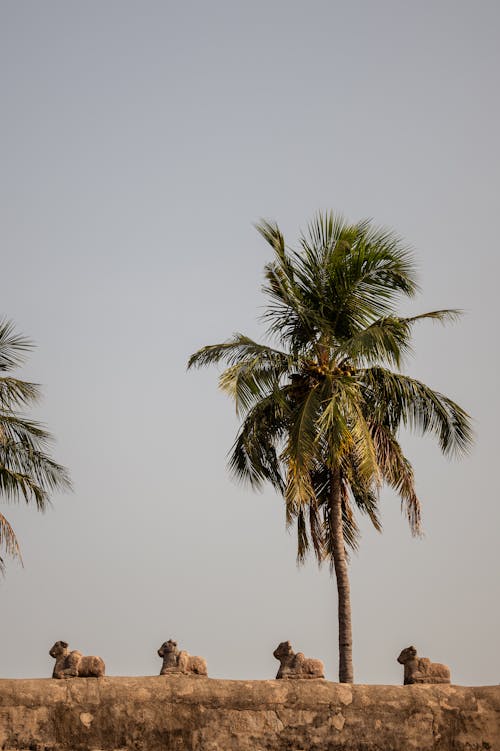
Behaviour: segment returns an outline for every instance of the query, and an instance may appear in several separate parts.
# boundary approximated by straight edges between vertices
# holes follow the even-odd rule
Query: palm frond
[[[40,422],[29,419],[15,412],[2,410],[0,413],[0,445],[14,444],[18,443],[24,445],[27,449],[35,451],[46,449],[53,440],[52,436]]]
[[[359,540],[360,532],[349,499],[347,489],[343,484],[342,489],[342,526],[345,549],[345,554],[349,559],[349,551],[353,552],[357,552],[359,545]],[[323,511],[324,549],[324,557],[329,561],[330,569],[333,573],[335,554],[335,535],[331,525],[331,517],[329,504],[322,504]]]
[[[374,448],[368,424],[365,418],[363,405],[359,388],[355,380],[346,376],[326,377],[322,392],[322,411],[317,422],[316,431],[316,441],[328,447],[328,458],[326,462],[331,468],[337,464],[341,464],[344,456],[355,452],[358,458],[359,472],[371,481],[379,482],[379,472]]]
[[[341,465],[341,473],[345,486],[351,494],[356,506],[362,513],[367,515],[377,531],[381,533],[382,527],[379,515],[379,502],[380,490],[379,475],[383,480],[382,470],[379,464],[377,469],[378,473],[376,477],[367,477],[360,467],[360,460],[359,453],[354,449],[344,456]]]
[[[442,309],[428,312],[399,320],[406,321],[411,324],[423,320],[433,320],[443,324],[457,322],[463,314],[462,309]]]
[[[273,365],[277,367],[285,367],[289,362],[290,358],[286,353],[266,345],[260,344],[240,333],[235,333],[232,338],[223,343],[205,346],[193,354],[188,361],[188,369],[216,364],[222,361],[230,366],[238,363],[251,361]]]
[[[282,475],[278,452],[285,430],[285,403],[281,394],[273,393],[262,399],[249,411],[244,420],[230,453],[229,462],[229,468],[232,475],[240,482],[248,482],[252,487],[257,489],[261,487],[264,481],[269,481],[278,492],[284,493],[285,484]]]
[[[421,505],[416,493],[413,469],[408,459],[404,456],[401,446],[388,428],[379,424],[373,424],[372,429],[373,440],[376,447],[377,457],[384,481],[397,492],[401,499],[401,507],[407,517],[411,532],[415,536],[421,536],[422,532],[421,523]]]
[[[400,367],[406,355],[412,353],[411,340],[412,329],[414,324],[423,320],[431,320],[443,323],[456,321],[462,312],[453,308],[428,312],[411,317],[400,317],[392,315],[381,318],[357,332],[350,338],[339,343],[337,349],[338,355],[345,357],[359,367],[374,364],[387,364]]]
[[[25,360],[26,355],[33,347],[32,342],[26,337],[15,332],[15,328],[13,323],[6,319],[0,319],[0,371],[8,371],[17,366],[21,365]]]
[[[26,406],[36,403],[40,397],[40,388],[38,384],[31,383],[10,377],[0,377],[0,410],[14,410],[19,407]]]
[[[305,560],[310,547],[306,511],[307,510],[303,507],[298,508],[295,516],[295,520],[297,532],[297,564],[302,564]]]
[[[49,496],[47,491],[28,475],[7,467],[0,465],[0,494],[4,496],[6,500],[18,501],[21,496],[28,503],[34,502],[38,510],[42,511],[46,509],[49,503]]]
[[[10,442],[0,446],[0,494],[8,501],[17,501],[22,496],[27,503],[34,501],[38,509],[43,511],[48,506],[50,493],[56,490],[71,490],[71,482],[66,469],[54,461],[42,451],[35,450],[21,442],[14,443]]]
[[[359,374],[363,381],[365,399],[370,403],[375,421],[382,424],[385,422],[393,433],[402,425],[423,434],[430,433],[437,437],[440,448],[445,455],[451,456],[467,453],[472,443],[473,435],[470,417],[460,406],[447,397],[418,381],[400,373],[394,373],[381,367],[371,367]]]
[[[237,415],[244,414],[262,398],[279,385],[279,376],[273,368],[265,367],[255,367],[255,363],[238,363],[225,370],[219,378],[219,387],[234,400]]]
[[[295,279],[289,279],[277,264],[271,263],[265,267],[265,276],[267,284],[263,286],[264,293],[271,299],[262,318],[266,322],[268,334],[289,346],[292,352],[302,351],[303,347],[316,339],[321,323],[320,319],[317,313],[308,303]]]
[[[233,399],[235,403],[237,414],[244,414],[261,398],[278,386],[282,375],[289,372],[294,363],[289,355],[271,347],[259,344],[241,334],[235,334],[231,340],[221,344],[207,346],[192,355],[188,363],[188,369],[192,367],[201,367],[205,365],[225,361],[229,366],[221,375],[219,379],[219,387]]]
[[[262,218],[260,221],[254,224],[255,228],[274,250],[277,257],[286,260],[286,254],[284,238],[276,222],[273,222]]]
[[[314,491],[311,479],[311,472],[314,466],[315,455],[316,427],[321,408],[321,398],[319,389],[311,388],[294,406],[289,417],[289,422],[287,428],[287,442],[280,458],[287,468],[285,495],[285,501],[289,514],[293,515],[295,510],[309,503],[314,497]]]
[[[11,557],[19,559],[22,565],[22,558],[17,538],[13,529],[6,518],[0,512],[0,550],[5,551],[5,553]],[[4,575],[5,569],[5,563],[3,557],[0,556],[0,573]]]
[[[71,486],[69,475],[65,468],[53,460],[46,451],[53,438],[42,424],[21,414],[16,410],[36,403],[40,396],[39,385],[3,375],[0,379],[0,498],[7,502],[19,502],[22,498],[28,504],[34,504],[39,511],[44,511],[50,502],[50,494],[56,490],[69,490]],[[27,352],[33,347],[26,337],[16,333],[12,323],[5,319],[0,321],[0,372],[6,372],[23,363]],[[12,557],[21,558],[18,542],[11,526],[4,516],[0,514],[0,551]],[[0,556],[0,571],[4,571],[5,561]]]
[[[337,352],[340,357],[345,357],[348,362],[352,362],[357,367],[362,367],[374,363],[381,364],[385,363],[399,367],[405,355],[411,352],[410,335],[410,327],[406,320],[390,316],[380,319],[365,328],[357,332],[349,339],[343,341],[338,345]]]

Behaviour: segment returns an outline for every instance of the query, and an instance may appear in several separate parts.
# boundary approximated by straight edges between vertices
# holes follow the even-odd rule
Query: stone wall
[[[166,676],[162,677],[52,680],[0,680],[0,749],[34,751],[169,751],[380,751],[470,751],[481,750],[500,751],[500,687],[416,686],[347,686],[320,680],[304,681],[224,681],[198,677]]]

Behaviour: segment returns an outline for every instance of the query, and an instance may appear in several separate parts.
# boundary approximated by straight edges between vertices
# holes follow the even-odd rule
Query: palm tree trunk
[[[342,502],[340,469],[332,470],[330,496],[330,525],[333,547],[332,551],[337,585],[338,599],[338,625],[339,647],[339,683],[354,683],[352,656],[352,637],[350,588],[343,532],[342,511]]]

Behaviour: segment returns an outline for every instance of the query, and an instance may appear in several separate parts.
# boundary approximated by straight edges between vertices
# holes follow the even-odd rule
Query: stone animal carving
[[[76,650],[70,652],[67,643],[63,641],[57,641],[49,651],[50,656],[56,660],[52,676],[53,678],[60,679],[74,677],[94,677],[98,678],[104,676],[105,670],[105,666],[104,662],[100,657],[94,656],[83,656],[82,653]]]
[[[274,657],[280,661],[280,667],[275,679],[307,679],[324,678],[324,665],[320,659],[306,658],[302,652],[295,653],[292,648],[290,641],[286,641],[279,644],[273,653]]]
[[[204,658],[196,656],[192,656],[186,651],[177,649],[177,642],[171,639],[162,644],[158,651],[158,655],[163,658],[163,662],[160,675],[177,673],[186,674],[193,674],[207,676],[207,664]]]
[[[400,663],[404,665],[404,685],[417,684],[450,684],[450,669],[446,665],[432,662],[427,658],[421,658],[417,656],[417,651],[414,646],[410,646],[402,651],[396,660]]]

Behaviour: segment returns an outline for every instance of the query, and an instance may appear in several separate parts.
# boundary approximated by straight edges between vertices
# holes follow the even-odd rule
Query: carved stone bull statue
[[[273,656],[280,661],[280,667],[275,679],[309,679],[324,678],[324,667],[322,661],[318,659],[306,658],[302,652],[295,653],[292,648],[290,641],[286,641],[279,644],[273,653]]]
[[[99,657],[95,656],[85,656],[80,652],[76,650],[70,652],[68,648],[68,643],[61,641],[57,641],[49,651],[50,656],[56,659],[52,677],[58,679],[77,677],[104,677],[105,669],[104,661]]]
[[[396,660],[400,663],[404,665],[404,685],[419,684],[450,684],[450,670],[447,665],[431,662],[429,658],[422,658],[418,657],[416,647],[410,646],[402,651]]]
[[[163,662],[160,675],[171,674],[191,674],[207,676],[207,664],[204,658],[196,656],[192,656],[186,651],[179,651],[177,648],[177,642],[171,639],[162,644],[158,651],[158,655],[163,658]]]

